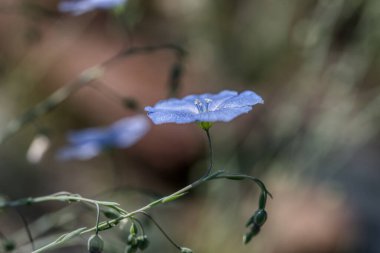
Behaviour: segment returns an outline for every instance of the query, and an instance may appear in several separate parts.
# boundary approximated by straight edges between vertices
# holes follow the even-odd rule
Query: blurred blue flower
[[[122,5],[126,0],[67,0],[60,2],[58,8],[60,12],[66,12],[70,13],[74,15],[80,15],[87,12],[97,9],[111,9],[118,6]]]
[[[264,102],[262,98],[252,91],[245,91],[239,94],[235,91],[226,90],[216,94],[188,95],[182,99],[171,99],[160,101],[153,107],[145,107],[145,111],[147,111],[149,116],[155,124],[170,123],[180,123],[178,124],[194,122],[212,122],[221,121],[226,122],[230,121],[236,117],[251,110],[254,105],[260,103]]]
[[[109,148],[126,148],[132,146],[137,142],[148,132],[150,125],[146,116],[140,115],[124,118],[114,123],[106,128],[92,128],[80,131],[74,132],[68,134],[68,140],[71,145],[60,150],[57,155],[59,159],[64,160],[74,159],[85,160],[93,158],[102,151]]]

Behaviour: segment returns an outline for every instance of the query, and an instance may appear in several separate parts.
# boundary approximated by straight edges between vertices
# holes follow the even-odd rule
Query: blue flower
[[[125,118],[118,121],[106,128],[92,128],[76,132],[68,133],[68,140],[71,145],[62,149],[58,153],[58,158],[62,160],[76,159],[83,160],[91,159],[97,155],[102,151],[109,148],[126,148],[132,146],[142,138],[148,131],[150,127],[149,120],[144,116],[139,115],[131,117]]]
[[[97,9],[111,9],[118,6],[123,4],[126,0],[67,0],[60,2],[60,3],[58,7],[59,11],[62,12],[66,12],[70,13],[74,15],[80,15],[87,12]]]
[[[235,91],[226,90],[216,94],[189,95],[181,99],[171,99],[160,101],[153,107],[145,107],[145,111],[147,111],[149,116],[155,124],[170,123],[178,123],[178,124],[194,122],[214,122],[218,121],[227,122],[242,114],[250,111],[254,105],[264,102],[262,98],[252,91],[245,91],[239,94]]]

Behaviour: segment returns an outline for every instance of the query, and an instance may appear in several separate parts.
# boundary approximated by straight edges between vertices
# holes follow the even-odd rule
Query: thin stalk
[[[35,250],[35,246],[32,234],[30,230],[28,222],[24,215],[16,208],[15,209],[15,210],[19,217],[20,217],[25,228],[25,230],[27,234],[29,240],[31,244],[32,249],[33,251]]]
[[[182,59],[186,52],[180,47],[174,44],[163,44],[161,45],[138,47],[133,47],[122,51],[100,64],[89,68],[85,70],[71,82],[69,82],[54,92],[47,98],[31,108],[21,115],[7,124],[2,133],[0,133],[0,145],[18,132],[27,124],[44,115],[53,110],[67,99],[71,95],[89,83],[98,79],[103,76],[105,69],[119,60],[136,54],[149,53],[161,50],[172,50],[175,52],[178,59]]]
[[[155,225],[160,231],[167,239],[173,246],[180,250],[181,250],[181,247],[176,243],[174,241],[164,230],[155,220],[152,216],[147,213],[143,211],[141,212],[139,212],[149,218]]]
[[[219,174],[209,178],[208,180],[221,179],[237,180],[241,180],[246,179],[253,181],[259,186],[262,191],[267,193],[271,198],[273,198],[272,194],[268,191],[264,183],[259,179],[255,177],[247,175],[241,174],[228,174],[223,173]]]
[[[100,212],[99,204],[98,203],[94,204],[96,205],[97,212],[96,225],[96,229],[95,234],[98,235],[99,229]]]
[[[148,53],[150,53],[163,50],[171,50],[175,52],[178,59],[182,58],[186,53],[185,50],[180,47],[180,46],[173,44],[161,44],[159,45],[148,46],[136,47],[131,47],[124,50],[123,50],[117,54],[101,64],[102,66],[107,67],[108,67],[119,60],[123,58],[137,54]]]
[[[208,177],[212,170],[213,164],[213,151],[211,138],[210,134],[209,129],[205,129],[206,134],[207,136],[209,152],[209,166],[207,170],[205,175],[201,178],[205,178]]]

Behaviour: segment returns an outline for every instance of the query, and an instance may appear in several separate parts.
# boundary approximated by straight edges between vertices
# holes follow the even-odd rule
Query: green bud
[[[129,234],[127,242],[128,245],[136,246],[138,245],[138,241],[136,235],[134,234]]]
[[[119,213],[115,210],[110,208],[108,209],[103,211],[104,216],[109,219],[116,219],[120,217],[120,213]]]
[[[259,226],[262,226],[265,222],[267,219],[267,213],[264,209],[260,209],[256,211],[254,215],[254,223]]]
[[[181,247],[180,251],[181,249],[181,253],[192,253],[193,251],[191,249],[183,247]]]
[[[89,238],[88,243],[88,251],[91,253],[101,253],[103,251],[104,245],[103,239],[98,235],[93,235]]]
[[[16,247],[16,245],[14,241],[10,240],[9,241],[8,239],[4,241],[3,244],[3,248],[5,252],[9,252],[14,250]]]
[[[138,230],[136,225],[132,222],[130,229],[130,234],[135,235],[138,233]]]
[[[243,243],[246,244],[250,242],[252,238],[260,232],[260,226],[258,226],[255,224],[254,224],[250,231],[246,234],[243,237]]]
[[[138,248],[143,251],[144,250],[149,246],[149,241],[146,235],[142,236],[137,237],[138,244]]]
[[[128,253],[133,253],[137,252],[138,249],[137,246],[128,245],[125,249],[125,251],[123,252]]]

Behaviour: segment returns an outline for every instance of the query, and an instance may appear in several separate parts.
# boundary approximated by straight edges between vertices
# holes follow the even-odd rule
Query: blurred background
[[[68,191],[90,197],[118,202],[131,211],[148,203],[155,197],[170,193],[200,177],[207,166],[207,138],[196,124],[181,125],[167,124],[156,126],[138,143],[129,149],[106,152],[88,161],[57,161],[55,154],[66,143],[65,134],[71,130],[107,125],[123,117],[139,113],[141,109],[167,97],[173,89],[173,65],[183,70],[176,80],[178,97],[195,93],[218,92],[225,89],[238,90],[253,90],[263,97],[265,104],[229,123],[216,123],[211,130],[215,155],[215,168],[244,173],[261,178],[275,197],[266,204],[269,217],[260,234],[247,245],[241,244],[241,237],[246,231],[245,222],[257,208],[258,189],[248,182],[215,181],[201,187],[180,200],[154,209],[150,212],[176,242],[197,252],[336,253],[358,252],[380,253],[379,155],[380,77],[380,2],[376,0],[238,0],[232,1],[192,0],[128,0],[125,5],[114,10],[94,11],[78,16],[60,13],[57,9],[58,1],[41,1],[0,0],[0,136],[7,132],[10,123],[61,87],[74,80],[86,69],[99,64],[128,48],[160,45],[169,43],[184,48],[186,55],[179,58],[176,50],[156,50],[118,59],[95,84],[83,87],[50,112],[30,122],[4,141],[0,147],[0,195],[6,199],[45,195],[60,191]],[[65,231],[70,231],[80,226],[92,226],[95,221],[95,212],[78,204],[48,203],[18,208],[27,220],[37,247],[52,241]],[[8,238],[15,238],[19,248],[14,252],[30,252],[31,248],[21,219],[14,209],[0,212],[0,232]],[[178,252],[149,221],[142,219],[152,243],[146,252]],[[124,226],[103,233],[107,252],[123,252],[126,238]],[[32,142],[43,135],[49,146],[42,159],[26,157]],[[86,236],[52,252],[86,252]],[[135,107],[124,101],[133,101]]]

